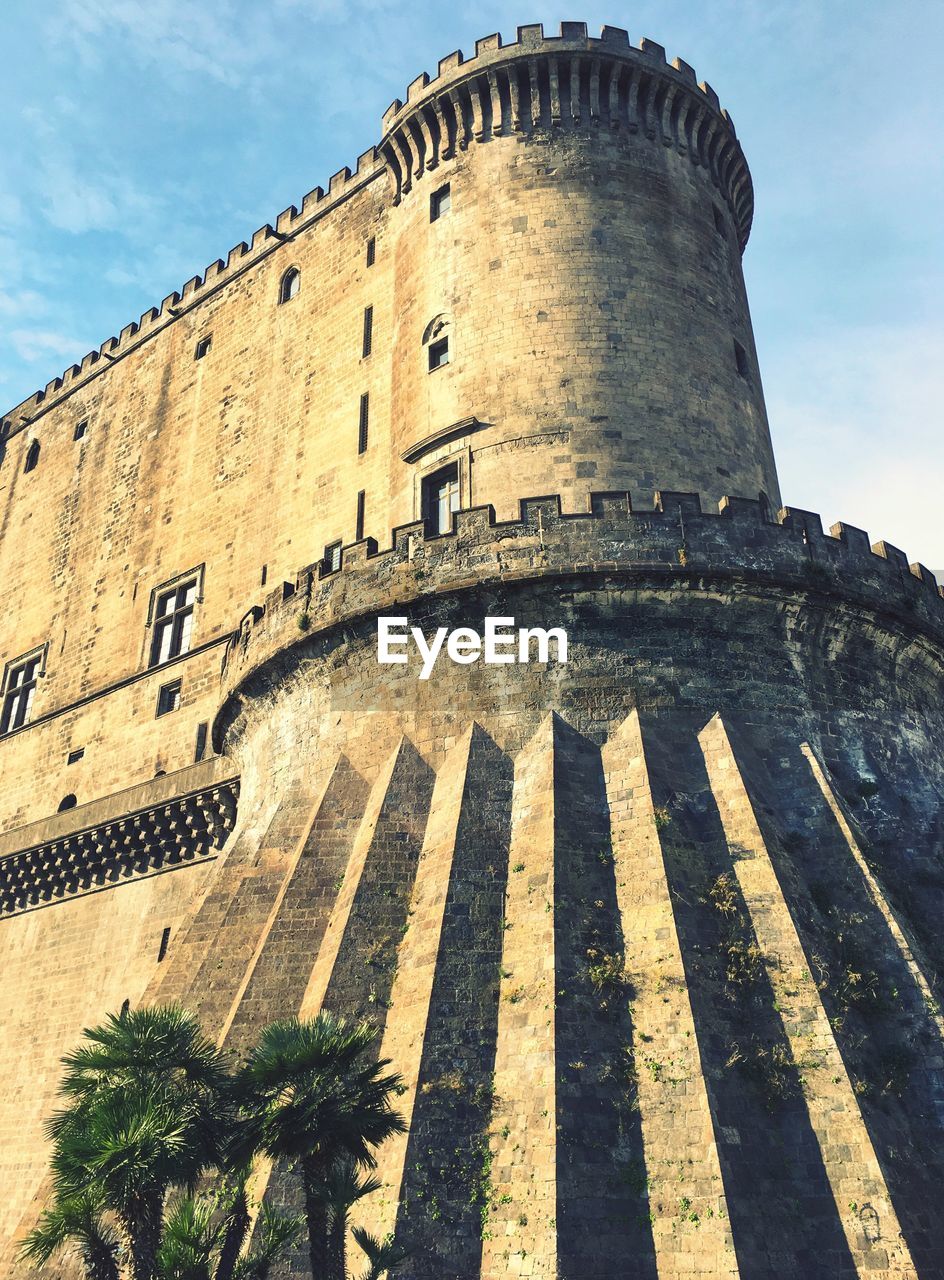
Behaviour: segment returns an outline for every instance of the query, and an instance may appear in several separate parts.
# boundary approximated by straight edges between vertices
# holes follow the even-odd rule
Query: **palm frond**
[[[391,1273],[409,1258],[411,1252],[404,1247],[397,1245],[391,1235],[382,1240],[372,1235],[365,1228],[355,1227],[352,1232],[354,1238],[368,1259],[369,1267],[361,1280],[380,1280],[385,1273]]]

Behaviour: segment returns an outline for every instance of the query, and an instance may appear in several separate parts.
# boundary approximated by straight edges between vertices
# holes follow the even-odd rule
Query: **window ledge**
[[[447,442],[459,436],[473,433],[489,425],[472,416],[458,421],[429,435],[401,452],[401,457],[404,462],[411,463],[415,462],[427,453]]]

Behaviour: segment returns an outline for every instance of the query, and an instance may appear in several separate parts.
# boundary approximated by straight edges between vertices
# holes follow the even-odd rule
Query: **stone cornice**
[[[232,762],[213,759],[5,834],[0,839],[0,916],[13,915],[216,856],[235,823],[240,781],[232,775]]]

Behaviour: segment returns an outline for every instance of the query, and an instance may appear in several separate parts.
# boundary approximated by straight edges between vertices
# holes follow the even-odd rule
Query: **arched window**
[[[448,314],[440,314],[428,324],[423,335],[423,345],[426,351],[427,372],[432,372],[450,363],[454,356],[451,346],[452,329],[451,318]]]
[[[70,793],[63,797],[58,806],[58,812],[63,812],[75,807],[77,802],[77,799],[75,795]]]
[[[27,451],[24,472],[28,473],[34,470],[38,464],[40,453],[40,442],[34,438]]]
[[[279,305],[284,304],[297,296],[300,288],[300,269],[291,266],[283,275],[280,283],[279,296]]]

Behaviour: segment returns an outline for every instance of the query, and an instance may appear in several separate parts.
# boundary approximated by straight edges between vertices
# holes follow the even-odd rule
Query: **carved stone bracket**
[[[238,778],[218,784],[28,848],[0,859],[0,917],[18,914],[51,903],[215,856],[235,824],[239,787]]]

